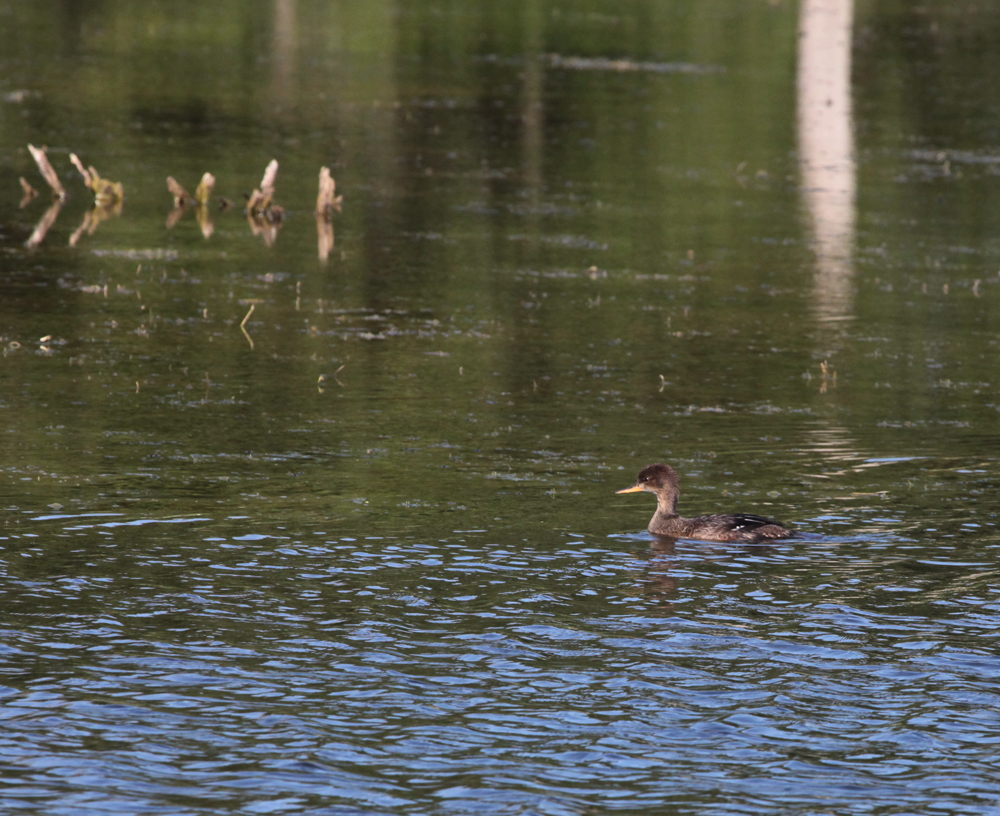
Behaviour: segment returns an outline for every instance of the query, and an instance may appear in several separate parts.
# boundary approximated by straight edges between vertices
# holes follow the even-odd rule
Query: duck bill
[[[636,485],[622,490],[615,491],[618,494],[641,492],[645,489],[641,485]]]

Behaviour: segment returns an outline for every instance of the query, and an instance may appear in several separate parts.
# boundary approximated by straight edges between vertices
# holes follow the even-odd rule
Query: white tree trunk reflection
[[[800,10],[798,76],[798,132],[804,203],[811,219],[816,258],[815,301],[817,316],[821,321],[850,319],[853,309],[853,278],[852,257],[855,229],[855,169],[851,92],[851,59],[853,0],[803,0]]]

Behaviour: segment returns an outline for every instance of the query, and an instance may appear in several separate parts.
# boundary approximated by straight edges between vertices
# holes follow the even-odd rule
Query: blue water
[[[525,538],[496,529],[451,532],[434,541],[422,536],[336,536],[318,529],[264,529],[259,519],[74,517],[63,514],[26,520],[5,540],[3,706],[4,799],[13,812],[330,812],[578,813],[587,810],[718,812],[829,812],[995,812],[998,738],[997,583],[992,558],[978,548],[896,536],[886,520],[881,532],[842,538],[812,535],[763,547],[664,541],[645,535],[555,534]],[[253,521],[257,533],[235,533]]]

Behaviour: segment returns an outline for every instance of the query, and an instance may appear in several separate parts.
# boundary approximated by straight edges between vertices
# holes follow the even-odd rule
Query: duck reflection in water
[[[631,596],[644,596],[651,605],[646,609],[651,612],[658,610],[664,614],[672,614],[677,607],[676,599],[681,589],[681,578],[675,571],[681,561],[688,562],[683,566],[686,577],[692,577],[689,571],[691,560],[696,557],[702,564],[717,563],[729,563],[734,555],[742,560],[765,558],[777,552],[768,539],[738,542],[739,547],[707,547],[694,544],[682,545],[682,554],[678,554],[678,538],[655,534],[647,549],[633,551],[633,556],[641,566],[635,570],[633,587],[628,592]]]
[[[658,536],[651,542],[648,550],[634,552],[635,558],[640,562],[645,562],[641,569],[637,570],[634,589],[628,594],[645,597],[653,603],[654,608],[658,608],[667,614],[675,609],[674,600],[679,592],[680,578],[672,572],[676,565],[676,538],[662,536]]]
[[[780,522],[754,514],[717,514],[685,519],[676,512],[679,495],[679,476],[670,465],[656,463],[646,467],[639,473],[635,486],[617,491],[618,494],[645,491],[656,494],[658,507],[647,529],[655,535],[675,538],[686,538],[720,542],[756,542],[787,538],[792,535],[792,531]]]

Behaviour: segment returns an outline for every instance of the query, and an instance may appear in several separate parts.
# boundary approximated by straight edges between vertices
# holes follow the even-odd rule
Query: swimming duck
[[[645,467],[639,474],[635,485],[616,492],[620,494],[647,491],[657,495],[658,507],[648,527],[650,532],[657,535],[723,542],[758,542],[764,540],[788,538],[793,532],[780,522],[753,514],[717,514],[692,518],[684,518],[678,514],[676,508],[679,495],[679,477],[672,467],[661,462]]]

